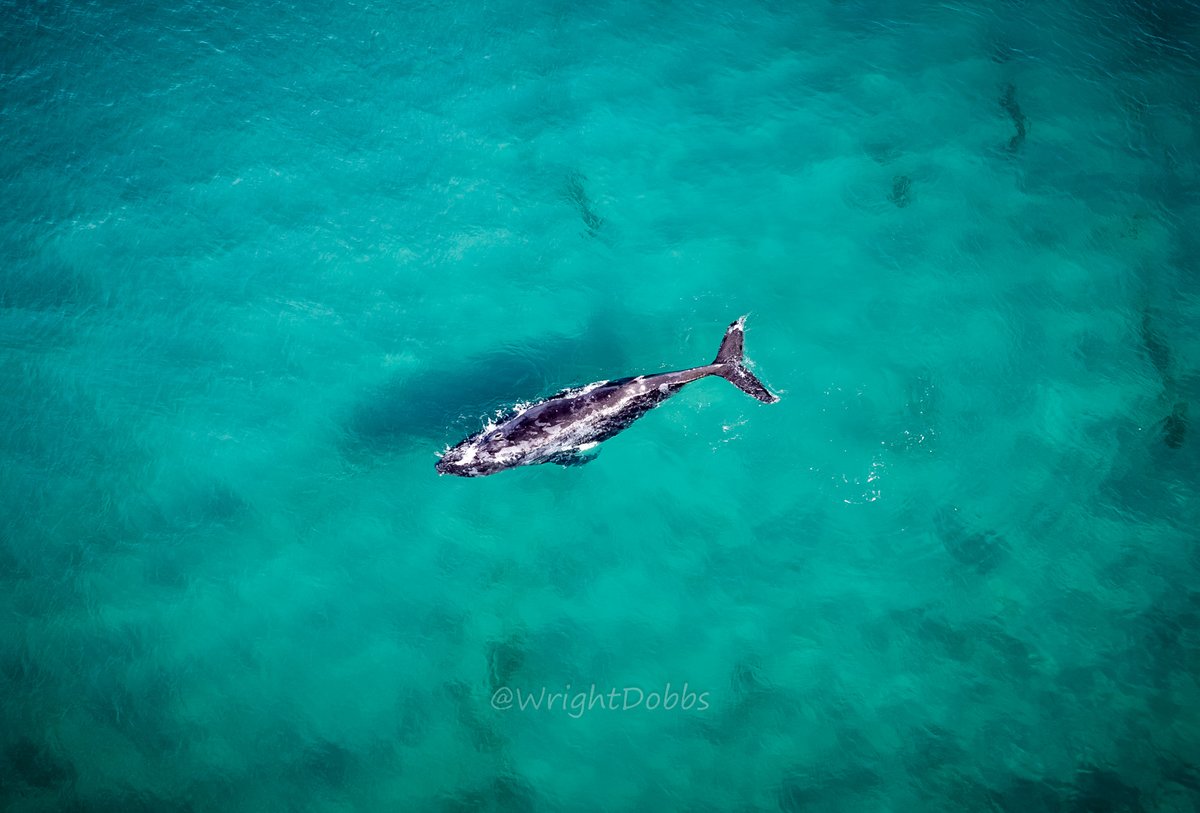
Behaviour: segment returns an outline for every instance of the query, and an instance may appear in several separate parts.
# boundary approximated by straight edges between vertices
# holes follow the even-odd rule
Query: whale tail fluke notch
[[[742,316],[729,326],[724,336],[714,363],[718,369],[714,372],[757,400],[766,403],[775,403],[780,399],[768,390],[755,375],[746,368],[744,361],[744,325],[746,317]]]

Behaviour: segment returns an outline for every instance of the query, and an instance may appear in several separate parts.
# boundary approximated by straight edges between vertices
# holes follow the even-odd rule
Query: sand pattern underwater
[[[1190,811],[1200,808],[1200,329],[1200,6],[1165,0],[1075,2],[417,3],[7,2],[0,4],[0,810],[107,811]],[[767,407],[717,379],[697,382],[613,440],[585,467],[534,466],[471,480],[436,475],[436,455],[506,405],[591,381],[708,363],[728,322],[745,312],[753,369],[783,400]]]

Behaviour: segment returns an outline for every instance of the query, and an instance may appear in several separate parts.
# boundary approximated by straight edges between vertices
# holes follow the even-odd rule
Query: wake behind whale
[[[746,367],[744,361],[744,315],[728,327],[714,362],[685,370],[604,381],[565,390],[539,402],[518,409],[446,450],[436,465],[438,473],[467,477],[483,476],[518,466],[551,463],[575,465],[587,462],[595,456],[584,454],[599,443],[618,434],[647,412],[681,390],[686,384],[710,376],[722,377],[759,401],[773,403],[779,400]]]

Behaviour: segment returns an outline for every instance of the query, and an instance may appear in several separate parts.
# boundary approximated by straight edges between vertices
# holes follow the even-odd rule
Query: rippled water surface
[[[0,802],[3,810],[368,810],[1193,811],[1200,799],[1200,512],[1195,492],[1200,410],[1200,9],[1194,3],[1140,0],[1101,4],[858,2],[673,4],[611,3],[276,3],[0,2]],[[728,322],[745,312],[754,368],[783,401],[766,407],[717,379],[696,383],[612,441],[586,467],[537,466],[472,480],[436,476],[435,456],[501,407],[587,381],[708,363]]]

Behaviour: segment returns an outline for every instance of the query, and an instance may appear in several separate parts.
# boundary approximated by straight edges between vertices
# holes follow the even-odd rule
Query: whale
[[[486,476],[516,467],[551,463],[567,466],[583,465],[596,457],[595,447],[629,427],[632,423],[694,381],[713,376],[723,378],[760,402],[771,404],[779,401],[746,366],[744,351],[745,315],[728,326],[713,363],[688,369],[595,382],[584,386],[569,388],[534,403],[519,406],[490,422],[482,430],[445,449],[434,466],[439,474],[466,477]]]

